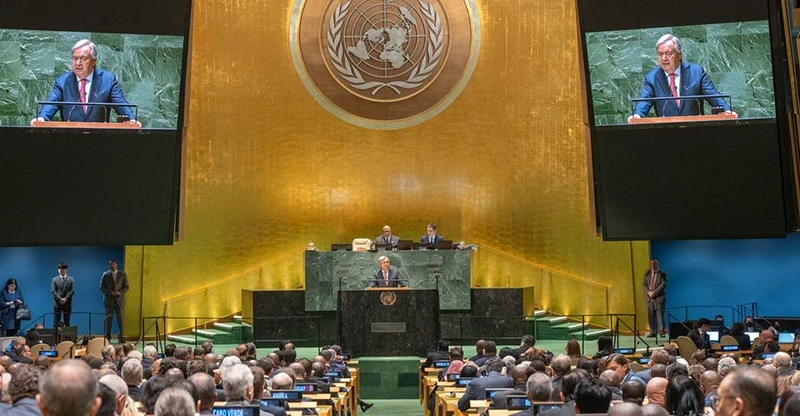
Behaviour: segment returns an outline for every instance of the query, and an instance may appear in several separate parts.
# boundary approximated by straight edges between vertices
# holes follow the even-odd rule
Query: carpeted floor
[[[362,413],[359,409],[359,414],[370,416],[423,416],[423,408],[417,399],[413,400],[372,400],[368,402],[375,404],[367,413]]]

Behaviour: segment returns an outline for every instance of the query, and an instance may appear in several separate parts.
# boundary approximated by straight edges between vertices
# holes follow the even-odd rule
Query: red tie
[[[678,94],[675,82],[676,73],[673,73],[669,75],[670,79],[670,85],[671,95],[674,97],[678,97]],[[680,107],[680,100],[675,100],[676,106]]]
[[[86,86],[87,78],[86,80],[85,78],[80,80],[81,83],[80,88],[80,101],[84,103],[88,102],[87,101],[86,92]],[[86,113],[88,108],[88,106],[84,105],[83,108],[84,113]]]
[[[652,272],[650,284],[650,291],[654,291],[655,289],[656,272]]]
[[[388,287],[388,272],[386,271],[383,272],[384,278],[384,286],[387,287]]]

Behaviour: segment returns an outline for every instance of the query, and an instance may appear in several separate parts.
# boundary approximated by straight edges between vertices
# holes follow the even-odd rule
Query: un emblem
[[[467,84],[476,63],[480,45],[480,24],[473,0],[295,0],[290,31],[290,45],[295,65],[306,88],[321,105],[341,119],[363,127],[379,129],[397,129],[416,125],[435,116],[454,101]]]
[[[396,303],[397,297],[395,292],[393,291],[383,291],[380,296],[381,303],[385,306],[392,306]]]

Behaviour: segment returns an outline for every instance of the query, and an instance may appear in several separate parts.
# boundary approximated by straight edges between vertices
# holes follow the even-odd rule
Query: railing
[[[104,326],[106,317],[105,313],[87,312],[79,312],[71,312],[70,326],[86,327],[85,336],[96,334],[104,334],[105,330]],[[53,328],[53,319],[54,313],[50,312],[41,315],[29,321],[22,321],[26,324],[19,329],[19,333],[21,333],[35,327],[37,324],[41,324],[46,328]],[[95,331],[98,324],[100,327],[100,331]],[[50,326],[46,325],[49,321]],[[85,321],[86,325],[80,325],[84,323]]]
[[[253,326],[263,322],[268,322],[272,333],[276,334],[276,338],[259,339],[253,338],[252,341],[258,345],[273,343],[276,348],[279,341],[289,339],[298,344],[313,340],[313,345],[320,346],[324,344],[321,329],[323,324],[321,316],[294,316],[292,317],[264,317],[252,318]],[[154,342],[158,351],[163,351],[165,346],[168,342],[168,336],[178,331],[185,332],[186,328],[175,329],[176,324],[183,326],[183,322],[189,321],[193,322],[190,336],[194,338],[194,344],[199,346],[199,338],[197,330],[209,329],[214,323],[229,317],[180,316],[176,317],[162,316],[151,316],[141,318],[141,331],[142,335],[138,341],[150,340]],[[235,343],[246,342],[251,340],[239,339]]]
[[[534,303],[540,308],[549,310],[560,315],[575,314],[578,307],[588,314],[583,316],[606,316],[609,312],[609,291],[610,287],[578,277],[555,271],[525,259],[509,254],[485,244],[478,244],[479,248],[473,257],[472,276],[472,287],[519,287],[536,286]],[[591,323],[601,325],[601,321],[593,321]],[[569,297],[559,295],[569,293]]]
[[[699,317],[704,317],[712,321],[716,315],[722,315],[725,320],[726,327],[736,322],[743,322],[746,316],[757,316],[758,306],[757,302],[739,304],[734,307],[727,305],[702,305],[680,306],[665,308],[665,312],[674,311],[683,312],[683,319],[677,319],[673,313],[668,313],[669,317],[680,322],[692,319],[699,319]]]

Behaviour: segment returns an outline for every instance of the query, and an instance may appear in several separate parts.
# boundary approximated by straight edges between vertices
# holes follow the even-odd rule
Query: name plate
[[[371,324],[371,333],[406,333],[406,322],[377,322]]]

